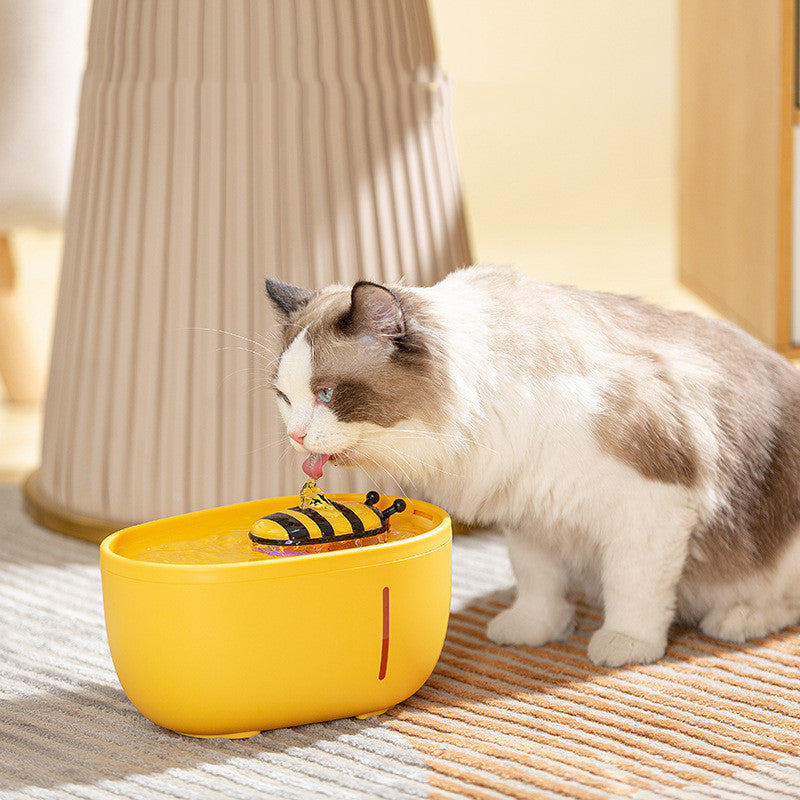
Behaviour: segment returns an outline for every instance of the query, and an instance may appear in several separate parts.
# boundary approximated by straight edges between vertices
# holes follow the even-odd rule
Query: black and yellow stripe
[[[249,537],[258,544],[309,544],[317,542],[348,540],[376,534],[384,530],[387,524],[380,511],[362,503],[344,501],[342,502],[330,502],[327,507],[302,509],[295,507],[263,517],[252,526]]]

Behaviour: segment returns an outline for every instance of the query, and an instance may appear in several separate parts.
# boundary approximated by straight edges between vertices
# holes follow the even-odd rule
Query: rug
[[[486,621],[512,601],[512,577],[502,540],[490,531],[456,537],[451,620],[442,656],[432,677],[416,695],[379,718],[344,720],[266,732],[247,740],[193,740],[153,726],[129,704],[117,681],[105,641],[97,547],[38,528],[23,514],[19,489],[0,485],[0,798],[65,798],[153,800],[168,798],[253,798],[361,800],[419,798],[525,798],[593,800],[604,798],[656,799],[723,798],[733,800],[800,798],[800,627],[739,647],[708,639],[694,630],[674,629],[666,658],[654,665],[609,669],[595,667],[585,658],[586,641],[601,621],[596,609],[580,606],[576,633],[568,642],[538,649],[495,646],[484,637]]]

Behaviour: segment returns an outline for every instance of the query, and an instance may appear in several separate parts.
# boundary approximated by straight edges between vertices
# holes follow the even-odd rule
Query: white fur
[[[296,451],[305,455],[316,453],[335,454],[345,452],[368,426],[357,424],[343,425],[325,404],[317,398],[310,385],[312,374],[312,349],[305,329],[289,345],[282,356],[275,379],[275,386],[290,402],[278,399],[278,406],[289,435],[305,436],[302,445],[292,438],[291,443]]]
[[[738,582],[722,586],[708,587],[696,587],[689,598],[683,598],[691,604],[700,620],[700,628],[710,636],[736,642],[742,642],[750,638],[759,637],[797,622],[800,615],[800,538],[796,538],[773,569],[755,573]]]
[[[436,425],[417,420],[405,420],[392,429],[341,423],[315,400],[310,388],[311,350],[304,332],[287,349],[278,372],[277,386],[291,399],[291,408],[281,408],[289,430],[304,430],[306,452],[353,452],[364,469],[391,472],[407,493],[427,498],[466,522],[500,526],[506,533],[519,590],[515,604],[492,621],[487,632],[498,643],[538,645],[570,635],[574,612],[566,597],[569,586],[578,578],[603,600],[605,623],[592,637],[588,654],[594,662],[610,666],[655,660],[664,653],[668,628],[674,617],[692,529],[715,513],[719,504],[713,472],[716,443],[714,421],[697,412],[689,415],[693,438],[707,453],[706,470],[695,488],[650,480],[599,448],[591,420],[601,411],[612,355],[592,346],[592,331],[584,336],[591,366],[585,374],[557,374],[538,378],[492,351],[486,331],[498,322],[487,317],[479,289],[460,271],[424,292],[441,324],[456,403]],[[691,613],[703,612],[703,628],[714,635],[737,640],[772,629],[771,622],[789,623],[800,615],[800,603],[763,601],[765,585],[779,578],[769,595],[772,601],[800,578],[800,544],[768,575],[755,576],[735,591],[709,589],[705,595],[680,597]],[[704,364],[684,358],[674,376],[692,391],[703,391]],[[666,343],[659,354],[670,369],[680,356]]]
[[[276,378],[275,385],[290,402],[279,399],[279,406],[289,436],[305,436],[304,444],[300,444],[292,437],[292,445],[300,452],[335,452],[339,438],[337,419],[324,404],[318,401],[310,386],[312,372],[311,347],[305,329],[294,340],[286,350],[280,363]]]

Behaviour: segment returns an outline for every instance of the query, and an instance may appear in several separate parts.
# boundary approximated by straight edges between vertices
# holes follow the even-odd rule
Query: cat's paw
[[[588,648],[588,655],[591,661],[598,665],[609,667],[616,667],[632,663],[650,663],[662,657],[666,648],[665,642],[648,642],[631,637],[623,633],[602,627],[594,633],[590,640]]]
[[[755,629],[761,626],[754,625],[753,612],[758,610],[743,604],[737,604],[731,607],[721,607],[713,609],[701,621],[699,626],[703,632],[714,638],[740,643],[753,636],[760,635],[760,631]]]
[[[796,623],[800,609],[796,603],[783,603],[779,602],[762,607],[739,603],[732,606],[722,606],[711,610],[700,622],[700,629],[708,635],[718,639],[740,643],[752,638],[759,638],[792,624]]]
[[[552,641],[559,641],[569,638],[574,627],[574,617],[572,607],[567,605],[556,613],[547,614],[535,609],[520,606],[516,604],[500,613],[487,625],[487,636],[496,643],[503,645],[523,645],[538,647]]]

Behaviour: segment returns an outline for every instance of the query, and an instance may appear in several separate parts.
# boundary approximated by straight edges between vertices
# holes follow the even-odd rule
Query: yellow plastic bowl
[[[443,645],[449,612],[452,541],[450,519],[442,509],[414,499],[396,519],[419,530],[413,537],[356,549],[239,563],[200,565],[154,563],[133,558],[145,547],[202,538],[215,533],[241,529],[243,537],[256,519],[298,503],[297,496],[237,504],[146,523],[119,531],[103,540],[100,559],[106,626],[111,655],[122,687],[133,705],[153,723],[190,736],[244,737],[269,729],[353,716],[368,716],[385,711],[418,691],[434,669]],[[334,499],[360,499],[353,495],[339,495]]]

